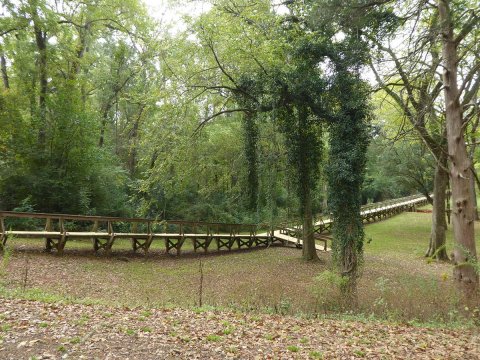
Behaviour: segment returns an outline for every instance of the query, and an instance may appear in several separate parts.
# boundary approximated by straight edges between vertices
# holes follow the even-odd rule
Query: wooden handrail
[[[229,233],[234,234],[238,234],[242,228],[251,232],[255,233],[257,229],[264,228],[270,229],[272,224],[253,224],[231,223],[207,222],[179,220],[150,219],[148,218],[127,218],[107,216],[89,215],[80,215],[49,213],[38,213],[7,211],[0,211],[0,219],[3,225],[1,231],[5,232],[5,227],[2,219],[10,218],[47,219],[47,227],[51,220],[59,220],[61,231],[65,232],[63,224],[65,220],[79,221],[89,221],[94,222],[94,227],[98,228],[98,222],[107,222],[108,232],[113,232],[112,223],[127,222],[135,224],[140,223],[146,223],[147,227],[147,233],[152,233],[154,224],[159,225],[172,226],[179,226],[179,233],[183,233],[186,227],[191,227],[196,230],[200,227],[206,227],[208,233],[214,233],[214,229],[218,232],[220,227],[227,228]],[[389,200],[382,202],[363,205],[361,211],[369,210],[402,203],[410,200],[421,199],[423,195],[415,195],[402,198]],[[289,225],[285,223],[285,228]]]
[[[127,218],[107,216],[89,215],[76,215],[70,214],[48,213],[17,212],[13,211],[0,211],[0,218],[21,218],[36,219],[59,220],[86,221],[97,222],[119,222],[142,223],[146,223],[150,232],[153,224],[177,225],[183,228],[184,226],[199,227],[210,227],[247,228],[252,229],[262,227],[271,227],[267,224],[253,224],[231,223],[209,222],[178,220],[170,220],[141,218]]]
[[[26,212],[4,211],[0,211],[0,217],[20,218],[43,219],[62,219],[66,220],[89,221],[99,221],[128,222],[142,222],[155,221],[155,220],[143,218],[126,218],[106,216],[86,215],[61,214],[55,213],[36,213]]]

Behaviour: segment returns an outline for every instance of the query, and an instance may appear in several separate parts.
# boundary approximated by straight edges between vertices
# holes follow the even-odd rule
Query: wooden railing
[[[116,239],[130,239],[134,251],[141,249],[146,253],[155,239],[165,240],[166,253],[173,249],[179,254],[186,240],[191,240],[195,252],[202,248],[206,253],[213,242],[218,250],[225,249],[231,250],[235,244],[240,248],[265,245],[266,246],[276,241],[284,242],[284,239],[275,237],[274,230],[270,225],[202,222],[140,218],[129,218],[41,213],[30,213],[6,211],[0,211],[0,247],[5,247],[8,238],[15,237],[22,238],[40,238],[45,239],[45,250],[49,252],[56,249],[59,254],[63,253],[67,241],[73,239],[91,239],[95,251],[102,249],[109,254]],[[422,196],[407,197],[363,206],[361,211],[362,221],[367,222],[379,220],[407,210],[426,204],[427,200]],[[326,243],[329,238],[327,234],[331,231],[333,220],[327,217],[318,219],[314,225],[314,230],[316,238]],[[300,239],[302,235],[302,228],[298,223],[293,225],[287,225],[276,227],[283,235]],[[257,234],[261,228],[263,233]]]
[[[362,222],[367,223],[380,220],[408,210],[414,210],[416,207],[425,205],[429,202],[426,197],[422,195],[415,195],[374,203],[362,205],[360,214],[362,218]],[[314,228],[315,234],[319,236],[331,232],[333,221],[329,216],[321,216],[315,221]],[[281,233],[292,237],[301,238],[303,231],[299,221],[287,224],[281,224],[280,229]]]
[[[95,251],[102,249],[109,253],[116,239],[131,239],[133,250],[143,249],[147,253],[154,239],[164,239],[167,252],[175,248],[178,255],[186,239],[192,240],[195,251],[202,249],[206,252],[213,241],[217,244],[217,250],[224,248],[231,250],[235,243],[239,248],[266,245],[274,241],[272,229],[263,235],[257,235],[258,229],[268,229],[268,225],[250,224],[236,224],[205,222],[197,222],[140,218],[129,218],[40,213],[30,213],[6,211],[0,211],[0,246],[5,247],[8,237],[29,238],[45,238],[45,249],[48,253],[54,249],[61,254],[68,240],[73,239],[91,239]],[[19,219],[27,219],[31,222],[27,224],[18,223]],[[32,222],[42,220],[42,226],[35,226]]]

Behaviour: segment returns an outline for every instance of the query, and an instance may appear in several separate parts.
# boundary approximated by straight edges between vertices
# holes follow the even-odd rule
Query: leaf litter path
[[[301,318],[214,311],[196,311],[181,309],[134,309],[72,304],[54,304],[14,299],[1,299],[0,324],[0,359],[197,359],[305,359],[309,358],[340,359],[368,358],[373,359],[480,359],[480,334],[474,330],[429,329],[402,325],[391,325],[375,322],[367,322],[332,320],[306,320]]]

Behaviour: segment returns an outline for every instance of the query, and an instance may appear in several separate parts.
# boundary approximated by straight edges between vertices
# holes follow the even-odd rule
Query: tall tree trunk
[[[128,168],[131,176],[135,175],[137,164],[137,155],[138,139],[138,135],[140,123],[141,118],[145,108],[145,105],[141,105],[139,112],[136,117],[132,128],[129,134],[129,138],[130,148],[128,160]]]
[[[47,74],[47,39],[46,32],[43,31],[40,26],[36,7],[33,7],[33,20],[34,30],[37,48],[39,53],[38,58],[38,72],[40,89],[39,90],[39,126],[38,141],[41,148],[45,147],[46,137],[46,110],[47,106],[46,102],[47,98],[47,89],[48,85]]]
[[[322,207],[322,212],[323,214],[327,214],[328,212],[328,183],[324,178],[322,187],[323,192]]]
[[[478,290],[479,278],[472,263],[476,258],[476,250],[474,234],[474,210],[469,179],[471,175],[470,168],[471,164],[467,152],[464,137],[464,131],[460,98],[457,80],[457,43],[454,36],[454,28],[448,0],[438,0],[439,17],[441,26],[443,62],[444,68],[443,81],[446,110],[446,122],[452,193],[453,206],[452,217],[455,243],[454,252],[454,278],[467,293]]]
[[[7,70],[7,65],[5,56],[2,50],[0,48],[0,69],[2,76],[3,83],[4,87],[6,90],[10,88],[8,75]]]
[[[449,260],[446,249],[446,232],[447,226],[445,212],[446,193],[448,182],[448,172],[446,171],[447,163],[447,157],[445,153],[441,152],[437,162],[434,179],[432,223],[431,231],[430,244],[425,256],[429,257],[433,257],[438,260]]]
[[[312,194],[316,181],[314,180],[318,170],[312,164],[318,164],[318,159],[315,159],[315,153],[318,149],[319,144],[317,143],[315,138],[316,132],[312,129],[312,125],[308,123],[308,113],[306,108],[300,108],[298,114],[298,122],[293,141],[295,145],[295,165],[297,168],[298,183],[297,187],[300,203],[300,213],[303,224],[303,247],[302,255],[304,260],[319,260],[318,255],[316,251],[313,224]]]
[[[318,260],[318,256],[316,251],[314,234],[312,204],[311,191],[310,187],[308,189],[304,187],[304,194],[303,215],[303,240],[302,255],[304,260]]]
[[[257,146],[258,138],[258,127],[255,121],[255,117],[253,112],[245,112],[243,117],[244,139],[244,150],[247,163],[247,205],[249,210],[253,211],[257,211],[258,195],[258,189],[259,185],[258,174]]]
[[[104,146],[105,130],[107,122],[108,112],[109,111],[107,111],[103,113],[102,118],[100,130],[99,145],[100,149],[101,148]]]

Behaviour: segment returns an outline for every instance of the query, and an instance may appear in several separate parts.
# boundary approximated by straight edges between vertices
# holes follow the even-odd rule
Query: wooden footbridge
[[[426,197],[422,195],[415,195],[407,197],[394,199],[381,202],[373,203],[362,206],[360,214],[364,224],[382,220],[400,213],[407,211],[416,211],[416,208],[426,205],[428,201]],[[317,242],[323,242],[323,249],[317,244],[317,250],[322,250],[327,251],[327,242],[332,240],[331,235],[333,220],[328,217],[322,217],[314,223],[314,236]],[[297,247],[302,247],[302,242],[301,238],[303,233],[302,226],[293,224],[284,226],[274,232],[274,236],[285,241],[292,242],[292,239],[295,239]]]
[[[167,254],[173,250],[180,256],[184,243],[191,241],[194,251],[202,250],[207,253],[214,246],[218,252],[223,249],[232,250],[235,246],[239,249],[266,246],[276,242],[283,245],[292,244],[301,247],[302,226],[286,225],[275,228],[260,224],[233,224],[163,220],[142,218],[127,218],[39,213],[30,213],[6,211],[0,211],[0,247],[5,247],[8,239],[13,237],[21,239],[32,238],[45,239],[45,249],[48,253],[55,249],[58,254],[62,254],[68,240],[91,240],[95,252],[102,250],[108,254],[117,239],[130,239],[133,251],[142,250],[147,254],[153,241],[164,241]],[[426,197],[419,195],[362,206],[361,219],[366,223],[381,220],[404,211],[410,211],[427,203]],[[333,221],[327,217],[315,222],[315,238],[323,242],[324,246],[317,245],[318,250],[327,250],[327,241],[331,240],[329,235]]]

